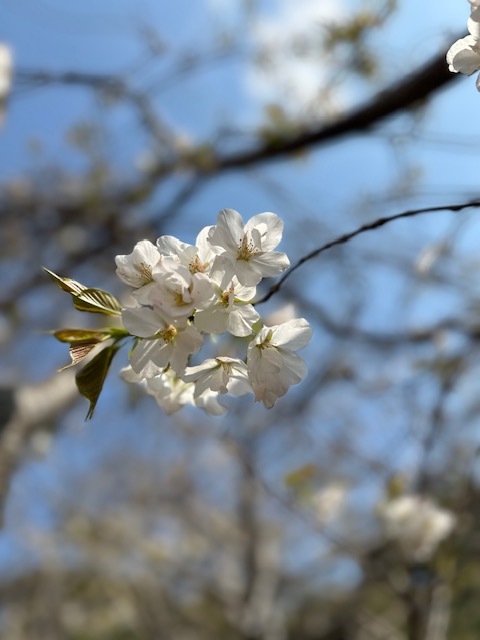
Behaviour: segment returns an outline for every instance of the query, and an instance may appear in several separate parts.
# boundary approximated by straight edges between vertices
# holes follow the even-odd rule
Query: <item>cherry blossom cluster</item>
[[[450,71],[456,73],[460,72],[467,75],[471,75],[476,71],[480,69],[480,0],[469,0],[471,7],[471,12],[468,21],[468,27],[469,35],[456,41],[451,47],[447,53],[446,58]],[[480,92],[480,75],[476,83],[477,88]]]
[[[147,240],[138,241],[131,254],[116,256],[117,273],[123,282],[133,287],[130,305],[122,309],[123,325],[136,340],[130,355],[130,365],[121,372],[127,382],[140,382],[169,415],[188,403],[200,407],[214,415],[225,413],[227,409],[218,399],[227,392],[237,397],[250,392],[269,409],[287,392],[290,386],[299,383],[306,374],[305,362],[295,353],[309,342],[312,332],[306,319],[293,319],[275,326],[266,326],[253,304],[257,286],[263,278],[280,275],[290,265],[286,254],[275,250],[282,237],[283,223],[277,215],[269,212],[256,215],[245,224],[238,212],[227,208],[219,213],[216,225],[201,229],[194,246],[187,244],[172,236],[160,236],[155,245]],[[216,342],[221,351],[197,364],[191,363],[203,345],[207,336],[211,336],[210,346]],[[246,348],[247,353],[244,359],[237,357],[236,347]],[[217,337],[220,333],[240,340],[222,340]]]

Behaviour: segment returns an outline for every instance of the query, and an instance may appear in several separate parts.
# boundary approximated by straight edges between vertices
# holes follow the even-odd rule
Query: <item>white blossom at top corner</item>
[[[238,279],[233,273],[233,268],[230,262],[218,256],[214,264],[210,277],[213,294],[212,298],[206,306],[196,312],[194,322],[197,329],[206,333],[215,334],[227,332],[239,337],[245,337],[252,334],[253,327],[260,318],[260,316],[251,303],[256,293],[256,287],[247,287],[239,283]]]
[[[194,310],[203,307],[213,296],[212,286],[209,278],[205,274],[197,272],[193,273],[174,256],[161,258],[152,272],[153,285],[146,291],[146,296],[142,291],[137,290],[133,294],[139,302],[160,309],[163,314],[171,318],[186,319],[193,314]]]
[[[468,32],[478,41],[480,38],[480,4],[472,4],[471,11],[470,15],[467,22]]]
[[[250,343],[248,350],[247,361],[249,376],[255,395],[256,401],[262,401],[266,408],[273,407],[278,398],[285,395],[291,385],[298,384],[306,374],[306,366],[303,360],[295,352],[307,345],[312,335],[311,329],[306,319],[300,318],[275,326],[262,328],[257,335]]]
[[[11,90],[13,71],[13,56],[12,51],[8,45],[0,42],[0,125],[2,124],[4,119],[6,102]]]
[[[166,235],[162,236],[157,239],[157,247],[161,255],[167,257],[176,257],[180,263],[189,269],[192,274],[197,273],[203,273],[208,275],[216,256],[208,241],[208,237],[212,226],[207,226],[200,231],[196,238],[195,245],[190,245],[181,241],[173,236]]]
[[[288,267],[290,263],[285,253],[274,251],[281,239],[283,230],[283,222],[275,213],[267,212],[255,215],[244,225],[242,218],[237,211],[230,209],[224,209],[219,213],[216,224],[209,233],[209,242],[214,252],[230,260],[234,267],[234,271],[240,283],[246,286],[256,286],[262,278],[276,276],[283,272]]]
[[[151,283],[153,280],[152,273],[154,268],[161,258],[160,254],[156,247],[148,240],[142,240],[137,243],[134,248],[132,253],[127,255],[117,255],[115,259],[117,267],[116,272],[121,280],[132,287],[139,288]]]
[[[122,310],[122,321],[124,326],[132,335],[142,338],[136,345],[130,356],[130,360],[133,371],[147,378],[155,377],[169,365],[179,376],[184,371],[190,355],[197,352],[203,344],[203,339],[201,335],[192,325],[168,318],[158,309],[153,309],[140,307],[127,308]]]
[[[472,35],[468,35],[463,38],[458,40],[452,45],[447,53],[446,58],[450,71],[456,73],[462,73],[466,75],[471,75],[480,68],[480,45],[478,40]]]
[[[461,73],[467,75],[471,75],[476,71],[480,69],[480,5],[478,1],[471,2],[471,13],[468,22],[469,35],[456,41],[450,48],[446,55],[446,60],[450,71],[454,73]],[[477,78],[477,89],[480,90],[480,78]]]
[[[407,558],[416,561],[427,561],[434,553],[441,542],[451,534],[456,522],[455,515],[448,510],[440,508],[429,498],[416,495],[405,495],[384,502],[380,504],[377,511],[384,528],[386,538],[396,542],[400,547]]]
[[[195,389],[194,396],[197,398],[209,390],[223,394],[229,392],[236,396],[240,396],[253,391],[249,381],[247,368],[245,363],[241,360],[223,356],[211,359],[207,359],[200,365],[186,368],[185,373],[182,377],[186,382],[195,382]]]

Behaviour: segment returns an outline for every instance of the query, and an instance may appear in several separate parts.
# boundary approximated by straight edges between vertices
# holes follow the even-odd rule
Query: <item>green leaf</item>
[[[121,306],[118,300],[111,294],[105,291],[99,289],[87,287],[72,279],[58,275],[43,266],[45,270],[61,289],[71,294],[74,300],[74,305],[78,310],[82,311],[112,315],[121,315]]]
[[[78,310],[83,311],[97,313],[101,313],[109,315],[120,315],[122,307],[116,298],[111,294],[102,290],[94,288],[87,288],[74,296],[74,305]]]
[[[72,343],[92,341],[100,342],[110,337],[110,331],[82,329],[72,329],[67,328],[58,330],[50,332],[54,337],[61,342],[73,344]]]
[[[51,271],[43,266],[44,271],[52,278],[61,289],[73,295],[73,296],[77,295],[88,288],[80,283],[70,278],[60,276]]]
[[[76,376],[76,383],[80,393],[91,403],[85,420],[91,419],[109,369],[114,356],[120,347],[113,345],[104,349],[93,358]]]

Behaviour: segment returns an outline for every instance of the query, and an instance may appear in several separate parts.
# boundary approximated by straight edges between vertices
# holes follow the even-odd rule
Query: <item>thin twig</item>
[[[285,281],[289,278],[291,274],[308,261],[318,256],[322,253],[336,246],[345,244],[355,237],[362,234],[381,227],[396,220],[408,218],[423,214],[444,211],[458,212],[467,208],[480,206],[480,200],[476,200],[463,203],[421,208],[406,211],[390,216],[382,217],[370,223],[365,224],[353,231],[342,235],[314,250],[304,256],[288,270],[284,274],[270,289],[262,298],[255,302],[256,305],[268,301],[274,294],[278,292]]]

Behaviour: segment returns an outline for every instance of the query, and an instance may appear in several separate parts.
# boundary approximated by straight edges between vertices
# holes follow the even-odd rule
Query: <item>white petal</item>
[[[280,349],[280,353],[282,357],[284,366],[284,371],[289,374],[285,376],[288,381],[289,385],[294,385],[300,383],[306,375],[307,371],[306,365],[302,358],[292,351]]]
[[[256,256],[251,260],[252,267],[261,274],[261,277],[273,277],[278,275],[290,266],[290,261],[285,253],[272,251],[267,253]]]
[[[185,329],[179,332],[176,338],[170,359],[170,364],[174,371],[179,375],[183,373],[186,367],[190,355],[197,352],[203,344],[203,338],[199,332],[193,327],[188,325]]]
[[[162,315],[156,309],[155,311],[146,307],[137,307],[135,308],[127,308],[122,310],[122,321],[124,326],[132,335],[146,338],[152,336],[160,330],[165,329],[169,324]]]
[[[206,359],[199,365],[194,366],[186,368],[185,372],[182,376],[183,381],[191,382],[196,381],[203,372],[216,368],[218,365],[217,359],[213,358],[211,359]]]
[[[258,313],[252,305],[248,304],[243,306],[235,305],[228,317],[228,330],[233,336],[244,337],[251,335],[253,326],[260,318]]]
[[[467,23],[469,33],[478,40],[480,36],[480,8],[476,7],[472,7],[472,11]]]
[[[164,235],[159,237],[156,242],[159,253],[164,256],[180,256],[183,252],[189,245],[181,241],[173,236],[168,235]]]
[[[194,324],[199,331],[210,334],[220,334],[226,331],[229,324],[229,314],[226,308],[214,304],[210,307],[197,311],[194,318]]]
[[[249,232],[255,227],[259,228],[261,235],[261,243],[262,251],[272,251],[280,243],[282,236],[284,226],[283,222],[276,214],[269,212],[265,212],[254,216],[245,224],[245,231]]]
[[[312,331],[308,322],[304,318],[295,319],[274,327],[269,327],[273,332],[272,343],[278,346],[294,351],[298,350],[306,346],[312,337]]]
[[[227,408],[219,403],[218,399],[219,393],[208,390],[201,395],[195,398],[195,405],[202,408],[211,415],[219,416],[224,414],[227,412]]]
[[[245,286],[250,287],[254,287],[262,280],[262,275],[258,271],[253,268],[253,261],[237,260],[234,264],[235,273],[240,283]]]
[[[189,383],[185,383],[169,370],[161,375],[152,378],[147,381],[147,392],[154,397],[157,402],[163,409],[168,416],[177,411],[183,406],[187,404],[194,404],[193,399],[193,391],[194,385]]]
[[[140,374],[146,378],[154,377],[160,374],[164,368],[168,365],[171,351],[171,346],[159,340],[143,340],[137,343],[130,356],[130,362],[132,367],[135,372]]]
[[[478,44],[476,39],[470,35],[455,42],[447,53],[446,59],[449,66],[450,71],[457,73],[459,72],[466,75],[470,75],[480,68],[480,54],[474,48]]]
[[[214,246],[219,246],[236,254],[237,248],[243,237],[244,233],[244,227],[242,218],[238,212],[232,209],[223,209],[218,215],[216,226],[209,237],[210,244]]]
[[[131,286],[137,287],[141,287],[151,281],[152,277],[152,270],[161,258],[159,252],[153,244],[147,240],[142,240],[136,244],[131,254],[125,255],[117,255],[115,258],[117,268],[116,272],[120,279]]]
[[[144,380],[143,376],[135,372],[130,365],[125,367],[120,370],[120,377],[127,382],[132,383],[139,383]]]

